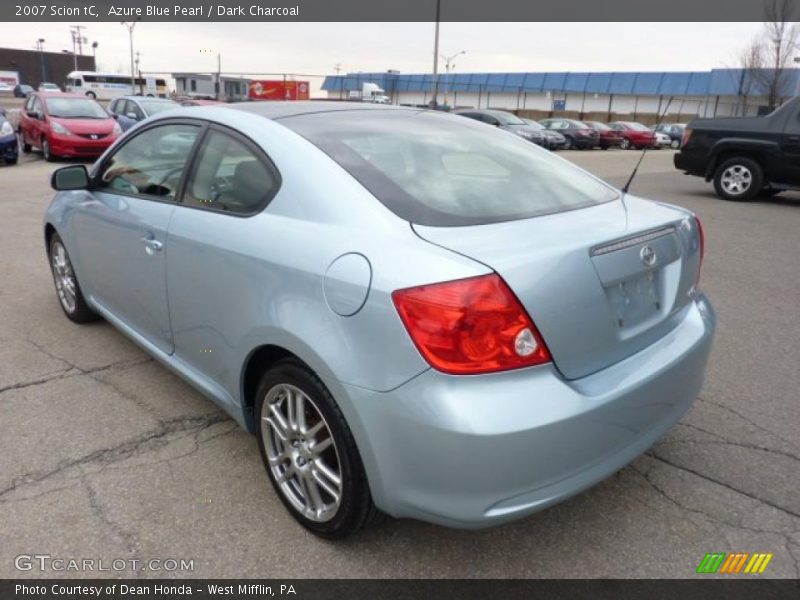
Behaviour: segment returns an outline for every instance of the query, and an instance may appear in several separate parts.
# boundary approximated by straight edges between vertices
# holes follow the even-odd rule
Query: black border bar
[[[724,579],[658,580],[378,580],[353,579],[319,580],[173,579],[167,580],[59,579],[0,580],[0,597],[4,600],[79,600],[86,599],[109,600],[174,600],[191,598],[202,600],[263,600],[269,598],[305,600],[337,600],[356,598],[379,598],[383,600],[437,599],[482,600],[494,598],[505,600],[529,600],[536,597],[551,600],[587,600],[618,599],[654,600],[678,598],[682,600],[781,600],[800,597],[800,580],[741,578]],[[136,593],[122,593],[124,586],[135,589]]]
[[[430,22],[435,20],[437,1],[441,3],[440,20],[446,22],[689,22],[764,21],[765,7],[774,0],[165,0],[1,0],[0,5],[0,21],[32,22],[127,21],[139,18],[143,21],[182,22],[255,22],[286,21],[331,22]],[[139,15],[110,13],[111,6],[125,10],[140,9]],[[792,21],[798,20],[800,0],[789,0],[794,14]],[[176,6],[186,10],[175,12]]]

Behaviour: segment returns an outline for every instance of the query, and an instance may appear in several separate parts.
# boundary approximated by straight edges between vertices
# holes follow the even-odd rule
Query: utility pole
[[[143,89],[141,77],[140,58],[140,52],[136,50],[135,57],[135,71],[137,75],[137,78],[139,82],[139,91],[140,95],[143,95]]]
[[[136,95],[135,84],[134,55],[133,36],[133,31],[136,25],[136,21],[131,22],[122,22],[121,24],[127,28],[129,32],[130,44],[130,57],[131,79],[131,94]]]
[[[82,30],[87,28],[86,26],[74,25],[70,27],[73,45],[74,70],[78,70],[77,54],[83,55],[83,42],[87,40],[82,34]],[[76,44],[77,46],[77,53],[76,50]]]
[[[448,77],[445,82],[444,95],[444,106],[447,107],[448,105],[449,79],[449,75],[451,71],[455,69],[455,65],[452,60],[461,55],[466,54],[466,49],[459,52],[450,56],[440,55],[445,60],[446,66],[446,74]]]
[[[436,0],[435,32],[434,48],[433,55],[433,84],[431,104],[433,109],[436,109],[438,104],[437,98],[438,88],[438,78],[439,36],[440,16],[441,0]]]
[[[222,85],[221,82],[221,53],[218,52],[217,57],[217,72],[216,77],[217,81],[216,92],[217,90],[216,99],[218,102],[220,99]]]
[[[43,82],[47,80],[46,73],[44,51],[44,46],[45,38],[39,38],[36,42],[36,50],[40,53],[41,69],[41,81]]]
[[[343,96],[343,81],[339,81],[339,99],[341,100]],[[334,67],[337,76],[338,78],[342,69],[341,67],[341,63],[337,63]]]

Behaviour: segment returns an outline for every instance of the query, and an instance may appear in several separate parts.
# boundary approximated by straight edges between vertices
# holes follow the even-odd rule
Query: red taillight
[[[681,148],[682,148],[687,145],[690,139],[692,134],[692,130],[688,128],[685,128],[683,133],[682,135],[681,144]]]
[[[450,374],[474,374],[500,371],[541,364],[550,361],[550,355],[538,331],[515,295],[496,273],[484,276],[394,291],[392,295],[396,308],[412,339],[424,358],[436,369]]]
[[[703,227],[701,222],[699,218],[695,214],[695,219],[697,227],[699,242],[699,247],[700,259],[698,267],[697,278],[695,285],[696,287],[699,282],[702,266],[704,258],[705,236]]]

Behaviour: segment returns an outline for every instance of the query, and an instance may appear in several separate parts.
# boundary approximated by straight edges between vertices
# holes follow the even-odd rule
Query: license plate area
[[[622,333],[638,329],[653,319],[661,315],[664,302],[661,293],[662,288],[660,272],[651,270],[621,280],[605,288],[606,295],[618,327]]]

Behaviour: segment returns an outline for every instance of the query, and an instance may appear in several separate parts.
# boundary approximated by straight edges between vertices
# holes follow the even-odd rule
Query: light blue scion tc
[[[463,117],[422,110],[328,102],[293,102],[181,108],[136,125],[88,171],[76,164],[54,172],[56,195],[44,218],[48,255],[62,308],[71,320],[82,323],[100,315],[213,400],[257,437],[268,475],[283,504],[300,523],[321,537],[338,538],[358,530],[379,511],[455,527],[477,528],[513,520],[550,506],[599,482],[645,451],[682,417],[700,391],[715,324],[714,310],[697,288],[704,246],[700,221],[687,210],[622,194],[584,171],[521,138]]]

